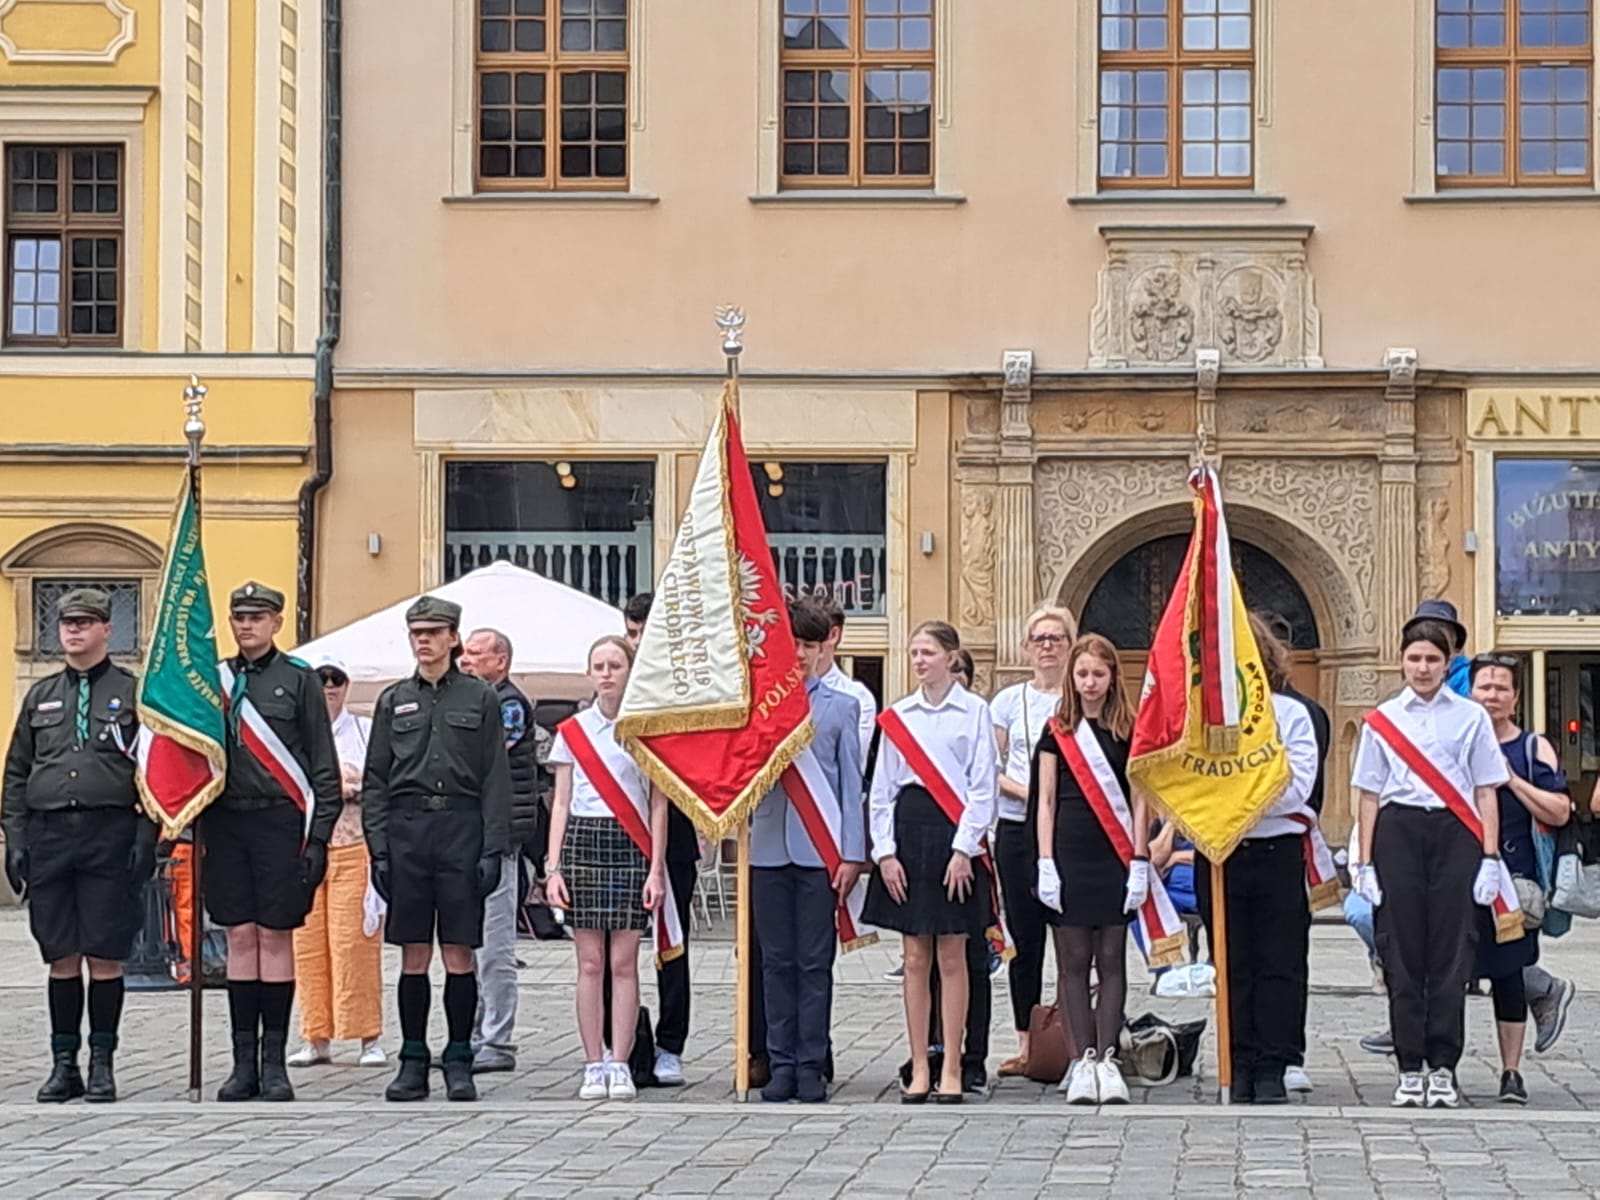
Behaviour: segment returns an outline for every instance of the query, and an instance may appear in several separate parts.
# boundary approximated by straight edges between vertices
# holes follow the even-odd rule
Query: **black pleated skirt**
[[[970,895],[963,901],[949,899],[943,880],[952,852],[956,828],[929,792],[915,784],[902,789],[897,798],[895,818],[896,855],[907,877],[907,897],[903,904],[894,901],[877,871],[870,878],[862,915],[867,924],[915,936],[962,934],[981,937],[993,919],[990,884],[979,860],[973,861],[974,884]]]

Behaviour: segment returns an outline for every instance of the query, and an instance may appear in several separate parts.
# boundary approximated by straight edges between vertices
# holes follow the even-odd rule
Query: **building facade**
[[[183,476],[182,391],[193,373],[209,386],[204,480],[208,554],[215,596],[251,576],[295,593],[298,496],[310,463],[312,364],[321,308],[322,97],[321,6],[292,0],[8,0],[0,5],[0,174],[4,183],[4,308],[0,336],[0,717],[8,726],[19,694],[59,655],[53,605],[65,587],[90,580],[110,589],[114,607],[113,654],[137,666],[147,637],[173,504]]]
[[[1219,457],[1247,598],[1284,618],[1301,681],[1335,717],[1328,833],[1348,830],[1347,761],[1361,714],[1394,684],[1399,627],[1418,599],[1445,596],[1463,607],[1476,649],[1555,638],[1582,677],[1595,643],[1585,616],[1501,613],[1491,544],[1498,468],[1534,447],[1583,462],[1600,414],[1582,407],[1582,436],[1558,433],[1561,396],[1597,395],[1592,225],[1597,206],[1591,0],[1351,0],[1332,6],[1265,0],[689,0],[345,0],[345,324],[333,395],[337,458],[318,546],[317,625],[325,628],[500,556],[618,600],[647,584],[666,553],[722,372],[710,314],[729,301],[747,309],[746,435],[786,584],[841,597],[855,669],[891,697],[907,687],[903,642],[920,619],[950,617],[975,652],[985,688],[1019,676],[1021,620],[1040,601],[1062,602],[1121,644],[1137,670],[1188,527],[1185,471],[1198,443]],[[1556,406],[1538,443],[1484,424],[1485,405],[1514,393],[1537,409],[1547,391]],[[1592,719],[1582,684],[1570,719],[1540,675],[1569,660],[1541,657],[1528,687],[1540,722]]]

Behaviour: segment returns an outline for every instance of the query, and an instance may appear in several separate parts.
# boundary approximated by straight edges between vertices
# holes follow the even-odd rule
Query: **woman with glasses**
[[[361,784],[371,725],[370,718],[355,716],[345,707],[350,681],[344,662],[325,656],[317,667],[341,768],[342,808],[328,845],[328,868],[304,925],[293,933],[303,1046],[286,1060],[292,1068],[330,1064],[332,1040],[360,1040],[359,1065],[381,1067],[388,1061],[380,1043],[382,1028],[381,902],[370,892],[370,860],[362,828]]]
[[[1046,910],[1034,893],[1037,857],[1035,833],[1029,823],[1029,784],[1033,752],[1049,719],[1060,706],[1065,663],[1075,627],[1069,614],[1061,608],[1043,607],[1031,614],[1024,625],[1023,649],[1034,671],[1031,678],[1000,690],[991,703],[1002,768],[999,785],[995,857],[1006,921],[1017,951],[1009,964],[1010,994],[1019,1052],[999,1067],[1001,1077],[1025,1075],[1029,1051],[1028,1029],[1032,1010],[1041,1000],[1045,948]]]
[[[1504,654],[1483,654],[1470,663],[1471,697],[1487,710],[1511,778],[1497,789],[1500,857],[1517,882],[1537,880],[1538,866],[1533,840],[1535,820],[1552,829],[1568,823],[1571,807],[1565,777],[1553,746],[1541,735],[1523,731],[1516,721],[1518,701],[1518,659]],[[1525,1105],[1527,1094],[1520,1067],[1530,1003],[1523,973],[1539,960],[1538,927],[1527,928],[1521,938],[1502,943],[1496,941],[1490,910],[1480,909],[1475,977],[1490,980],[1501,1063],[1499,1101]],[[1570,984],[1560,984],[1570,994]]]

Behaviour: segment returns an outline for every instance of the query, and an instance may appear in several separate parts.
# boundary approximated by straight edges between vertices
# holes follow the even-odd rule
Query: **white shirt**
[[[844,673],[835,662],[821,678],[822,685],[851,696],[857,700],[860,707],[859,730],[861,760],[864,766],[867,760],[876,725],[878,710],[877,702],[870,689],[863,683]]]
[[[1452,757],[1458,773],[1472,789],[1482,786],[1497,786],[1509,780],[1508,769],[1494,733],[1492,721],[1481,705],[1442,686],[1431,700],[1424,700],[1407,686],[1396,699],[1408,718],[1432,735],[1435,741]],[[1370,727],[1363,723],[1352,771],[1352,788],[1377,794],[1380,805],[1397,804],[1427,809],[1444,808],[1443,802]],[[1470,803],[1476,803],[1470,789],[1465,799]]]
[[[978,854],[995,814],[998,749],[992,715],[987,704],[956,682],[938,705],[931,703],[920,689],[897,702],[892,708],[903,715],[913,714],[907,724],[924,743],[935,741],[945,750],[945,757],[965,768],[964,809],[952,847],[972,857]],[[896,800],[902,788],[921,782],[889,738],[882,738],[873,775],[870,797],[870,821],[873,859],[877,861],[896,853],[894,821]],[[959,788],[963,780],[950,781]]]
[[[1300,835],[1306,832],[1305,824],[1290,819],[1290,814],[1309,811],[1307,804],[1317,773],[1319,754],[1314,728],[1309,711],[1299,699],[1274,693],[1272,697],[1279,738],[1285,748],[1292,776],[1284,792],[1267,810],[1246,835],[1247,839]]]
[[[350,765],[360,768],[364,767],[370,734],[371,718],[353,715],[348,709],[342,709],[339,716],[331,725],[338,758],[342,766]]]
[[[607,719],[596,704],[577,713],[575,718],[588,735],[596,750],[617,773],[617,781],[631,796],[648,795],[650,791],[649,779],[630,757],[623,765],[606,755],[607,743],[615,745],[615,719]],[[572,786],[569,812],[571,816],[590,818],[614,818],[614,814],[591,782],[582,765],[577,762],[564,736],[557,730],[547,761],[549,767],[566,766],[572,767]]]
[[[1042,736],[1047,722],[1060,708],[1061,694],[1040,691],[1029,681],[1011,685],[1000,691],[990,703],[995,729],[1005,731],[1008,740],[1005,759],[1001,766],[1001,774],[1026,787],[1030,780],[1032,755]],[[1020,822],[1027,819],[1027,802],[997,791],[998,816],[1002,820]]]

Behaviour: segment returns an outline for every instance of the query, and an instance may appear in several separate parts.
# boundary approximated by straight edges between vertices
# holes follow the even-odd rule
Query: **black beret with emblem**
[[[250,581],[236,589],[230,594],[229,611],[235,613],[258,612],[281,613],[285,605],[285,598],[282,592],[255,581]]]
[[[408,627],[430,626],[434,627],[445,626],[454,629],[459,627],[462,610],[460,605],[448,600],[430,595],[423,595],[411,604],[405,613]]]
[[[58,605],[58,619],[79,618],[87,617],[102,621],[109,621],[111,617],[110,597],[105,591],[94,587],[84,586],[71,589],[62,596]]]

